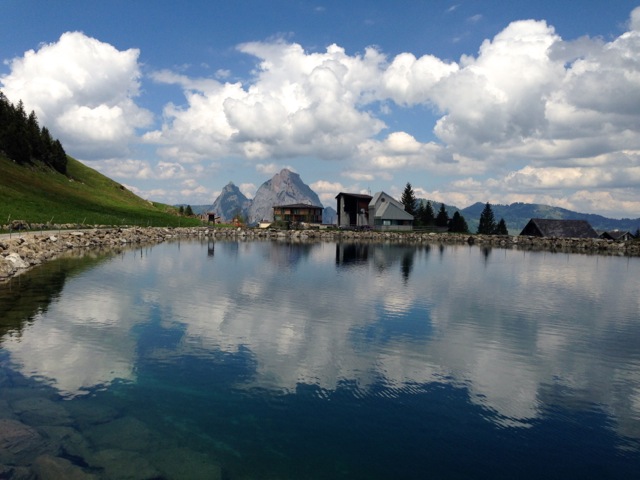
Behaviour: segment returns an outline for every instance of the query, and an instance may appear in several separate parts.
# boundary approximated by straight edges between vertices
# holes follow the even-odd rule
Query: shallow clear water
[[[46,448],[79,468],[104,478],[347,479],[634,478],[640,469],[640,258],[530,252],[462,246],[403,246],[392,244],[181,241],[100,258],[54,262],[0,287],[0,418],[12,418],[35,428],[48,442]],[[29,465],[34,460],[25,453],[0,454],[0,465]]]

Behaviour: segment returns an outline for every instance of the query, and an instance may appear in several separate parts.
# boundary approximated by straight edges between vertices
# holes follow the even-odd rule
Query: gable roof
[[[606,231],[600,234],[600,238],[613,240],[615,241],[633,238],[633,236],[630,232],[626,231],[615,230],[613,231]]]
[[[598,234],[586,220],[571,220],[549,219],[532,218],[523,229],[520,235],[525,236],[555,237],[574,238],[598,238]]]
[[[391,196],[383,191],[376,192],[370,203],[370,206],[374,205],[378,205],[381,201],[395,204],[397,208],[404,210],[404,205],[400,202],[395,199]]]
[[[404,220],[413,221],[414,217],[404,210],[404,205],[389,195],[382,191],[376,193],[369,204],[370,209],[375,209],[374,214],[374,218],[382,218],[386,220]]]
[[[387,220],[406,220],[413,221],[414,217],[403,209],[399,207],[395,204],[391,202],[385,201],[380,206],[375,212],[374,217],[379,218],[377,217]]]

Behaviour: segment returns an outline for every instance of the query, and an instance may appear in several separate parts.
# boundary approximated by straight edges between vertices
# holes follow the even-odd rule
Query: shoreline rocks
[[[71,251],[80,251],[84,249],[105,249],[154,244],[178,238],[197,238],[249,240],[304,241],[342,241],[389,242],[415,244],[464,244],[490,248],[503,248],[527,250],[541,250],[555,252],[631,256],[640,256],[640,241],[622,242],[600,239],[550,238],[515,236],[499,236],[422,232],[402,232],[360,231],[325,229],[286,230],[264,229],[220,228],[203,226],[199,227],[166,228],[158,227],[96,228],[83,230],[57,231],[27,231],[0,236],[0,283],[44,262]]]

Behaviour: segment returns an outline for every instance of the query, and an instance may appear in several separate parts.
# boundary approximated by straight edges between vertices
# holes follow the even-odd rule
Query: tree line
[[[470,233],[467,223],[463,215],[457,210],[450,219],[443,202],[436,214],[430,201],[425,202],[417,199],[410,183],[408,181],[401,197],[401,202],[404,206],[406,212],[414,216],[416,226],[428,227],[432,226],[444,228],[453,233]],[[506,223],[502,217],[497,224],[490,204],[487,202],[480,216],[478,228],[476,233],[490,235],[508,235]]]
[[[40,127],[34,110],[27,116],[22,99],[14,106],[1,91],[0,93],[0,150],[9,158],[19,164],[28,164],[36,162],[41,162],[53,168],[62,174],[66,174],[67,166],[67,156],[59,140],[53,138],[46,127]]]

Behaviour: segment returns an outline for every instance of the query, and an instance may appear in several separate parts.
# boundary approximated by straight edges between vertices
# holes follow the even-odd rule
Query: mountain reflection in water
[[[210,454],[230,478],[540,478],[617,478],[640,467],[640,259],[455,246],[349,243],[185,241],[122,253],[68,278],[52,292],[46,307],[5,328],[0,344],[2,367],[49,386],[69,402],[89,401],[113,402],[122,412],[164,432],[189,432],[194,451]],[[0,297],[4,311],[11,309],[11,294]],[[24,302],[15,281],[11,291]]]

